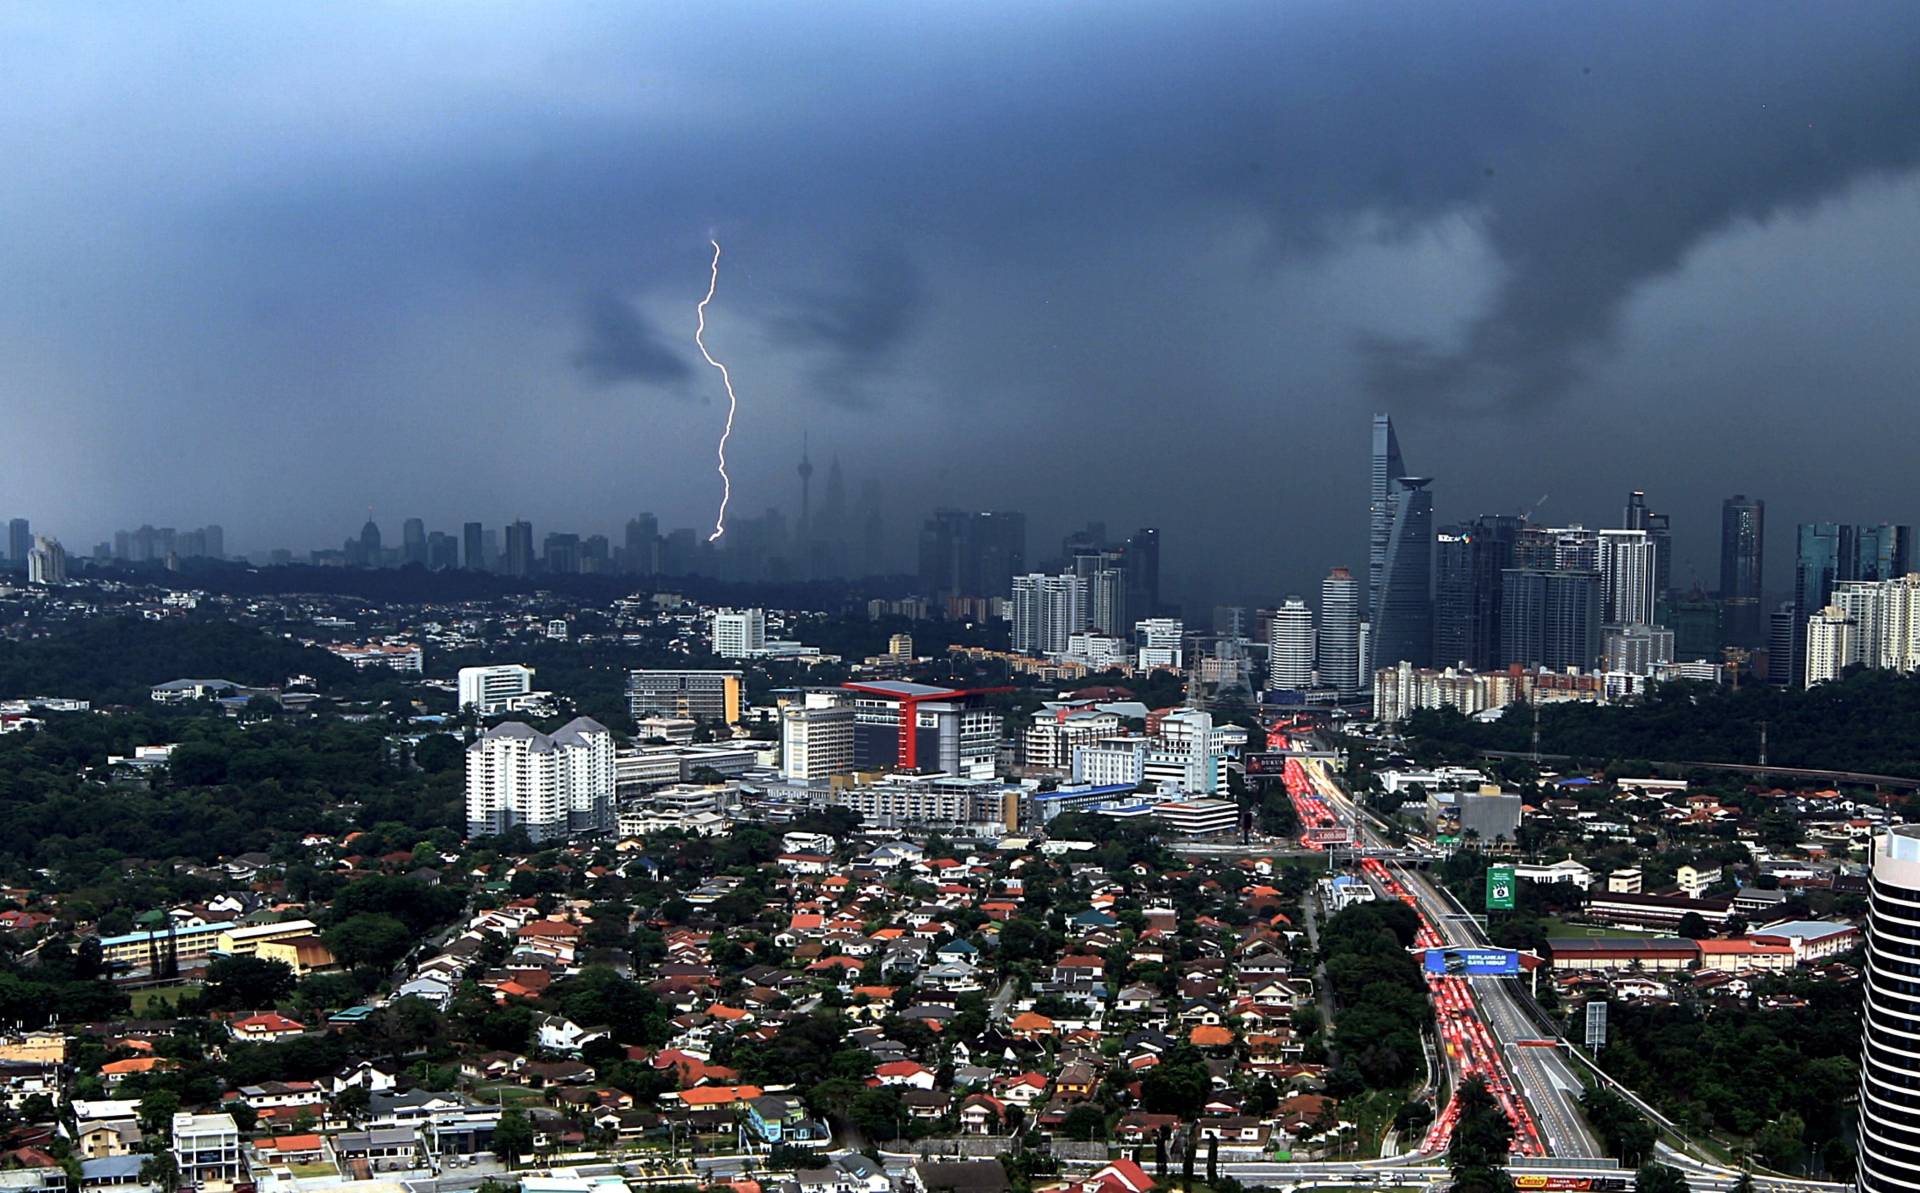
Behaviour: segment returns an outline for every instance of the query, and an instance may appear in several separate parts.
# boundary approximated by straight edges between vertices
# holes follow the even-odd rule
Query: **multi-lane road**
[[[1483,978],[1472,981],[1475,1005],[1481,1019],[1492,1036],[1515,1086],[1531,1108],[1548,1155],[1563,1157],[1599,1157],[1605,1153],[1583,1119],[1577,1103],[1583,1087],[1553,1040],[1543,1039],[1541,1031],[1518,1002],[1522,995],[1508,979]],[[1411,869],[1395,867],[1397,876],[1450,945],[1488,945],[1482,926],[1457,907],[1420,873]]]
[[[1475,1071],[1493,1070],[1494,1082],[1520,1099],[1524,1106],[1510,1110],[1522,1139],[1537,1135],[1540,1151],[1565,1163],[1563,1167],[1541,1158],[1514,1172],[1516,1176],[1566,1178],[1555,1187],[1576,1187],[1583,1178],[1603,1179],[1604,1149],[1582,1116],[1578,1102],[1583,1086],[1558,1038],[1544,1028],[1528,994],[1515,979],[1479,978],[1467,980],[1471,995],[1461,1004],[1435,1008],[1443,1015],[1464,1009],[1475,1021],[1474,1038],[1492,1040],[1498,1063],[1489,1066],[1481,1056]],[[1297,763],[1311,784],[1316,822],[1324,818],[1323,808],[1352,830],[1352,846],[1365,861],[1362,868],[1384,894],[1408,898],[1434,935],[1447,945],[1483,946],[1489,943],[1484,927],[1449,894],[1416,868],[1417,852],[1396,859],[1377,830],[1383,827],[1344,790],[1325,761],[1313,757]],[[1661,1160],[1681,1169],[1693,1189],[1719,1192],[1731,1189],[1742,1174],[1662,1146]],[[1754,1173],[1754,1187],[1769,1193],[1837,1193],[1851,1186]],[[1428,1146],[1392,1162],[1406,1175],[1424,1176],[1431,1172],[1436,1150]],[[1338,1180],[1338,1172],[1302,1172],[1292,1181],[1302,1187]],[[1241,1179],[1289,1180],[1285,1172],[1234,1173]]]

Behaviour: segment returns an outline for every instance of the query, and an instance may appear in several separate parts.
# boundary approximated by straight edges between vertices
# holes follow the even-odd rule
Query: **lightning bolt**
[[[731,483],[727,468],[726,450],[732,431],[738,403],[727,367],[710,353],[704,342],[706,308],[713,299],[716,291],[721,250],[717,240],[709,240],[713,249],[709,290],[697,306],[696,344],[707,363],[720,372],[729,402],[726,423],[717,446],[717,470],[723,482],[723,493],[714,529],[707,541],[715,541],[725,533],[725,518],[731,494]]]

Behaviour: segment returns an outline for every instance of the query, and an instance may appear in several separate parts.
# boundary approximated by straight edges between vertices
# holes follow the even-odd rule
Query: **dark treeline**
[[[1609,706],[1570,703],[1542,706],[1539,717],[1541,752],[1595,761],[1634,760],[1752,763],[1757,759],[1762,722],[1766,725],[1767,761],[1774,765],[1920,777],[1920,678],[1879,671],[1860,671],[1807,690],[1786,690],[1750,683],[1738,689],[1688,683],[1659,685],[1644,702]],[[1450,709],[1418,712],[1408,721],[1407,735],[1438,756],[1467,756],[1479,750],[1529,750],[1533,720],[1514,714],[1489,723],[1471,720]]]
[[[561,594],[585,601],[610,601],[639,592],[675,592],[704,603],[832,611],[872,598],[898,598],[917,587],[911,577],[899,576],[808,581],[762,582],[729,581],[705,576],[643,576],[612,574],[560,574],[518,577],[461,569],[433,571],[417,564],[399,568],[322,567],[303,564],[256,567],[245,564],[196,559],[183,561],[180,572],[120,565],[92,568],[86,576],[242,596],[317,594],[354,596],[373,601],[416,604],[483,600],[542,592]]]
[[[280,686],[290,675],[309,674],[327,689],[363,685],[351,664],[329,653],[252,628],[214,619],[171,618],[161,621],[118,616],[84,621],[45,637],[23,640],[0,639],[0,697],[59,696],[87,699],[97,704],[147,704],[152,685],[177,678],[218,678],[249,686]]]

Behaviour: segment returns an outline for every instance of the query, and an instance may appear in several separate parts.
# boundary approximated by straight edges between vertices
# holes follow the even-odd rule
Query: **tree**
[[[1070,1140],[1089,1141],[1103,1137],[1106,1130],[1106,1116],[1094,1105],[1087,1103],[1079,1103],[1069,1110],[1063,1120],[1061,1130]]]
[[[160,1189],[165,1193],[173,1193],[178,1188],[180,1175],[177,1164],[171,1152],[164,1149],[144,1157],[139,1170],[139,1176],[142,1182]]]
[[[523,1110],[512,1108],[503,1112],[493,1134],[493,1151],[510,1167],[517,1158],[531,1152],[533,1145],[533,1132],[531,1124]]]
[[[173,1115],[180,1111],[181,1103],[180,1097],[172,1091],[161,1089],[150,1091],[140,1100],[139,1115],[142,1130],[146,1135],[163,1138],[169,1137]]]
[[[1696,912],[1689,911],[1680,919],[1677,931],[1682,937],[1695,940],[1706,939],[1713,936],[1713,930],[1703,916]]]
[[[270,1008],[294,989],[295,975],[285,963],[247,955],[237,955],[213,960],[207,967],[207,984],[202,994],[203,1004],[209,1008],[229,1010]]]
[[[1690,1186],[1679,1170],[1661,1163],[1651,1162],[1641,1165],[1635,1174],[1635,1193],[1690,1193]]]
[[[1218,1187],[1218,1165],[1219,1136],[1215,1134],[1208,1137],[1207,1161],[1207,1182],[1209,1186]]]
[[[1513,1186],[1504,1169],[1513,1135],[1511,1122],[1478,1076],[1464,1082],[1455,1095],[1459,1109],[1448,1153],[1448,1165],[1453,1175],[1456,1193],[1507,1193]]]
[[[1797,1113],[1789,1111],[1780,1117],[1764,1125],[1753,1135],[1753,1149],[1775,1169],[1786,1169],[1798,1164],[1804,1149],[1805,1124]]]
[[[398,962],[406,953],[412,944],[412,935],[406,924],[394,916],[377,913],[358,913],[327,931],[323,938],[325,945],[341,963],[350,967],[365,965],[384,969]]]

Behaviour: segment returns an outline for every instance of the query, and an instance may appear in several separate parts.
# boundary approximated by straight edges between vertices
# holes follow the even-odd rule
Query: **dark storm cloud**
[[[435,499],[462,516],[474,475],[499,462],[564,526],[635,506],[688,525],[710,517],[713,412],[694,403],[605,402],[594,414],[612,449],[581,452],[576,429],[538,423],[509,438],[485,433],[534,393],[642,387],[708,392],[690,336],[713,233],[727,245],[715,312],[726,358],[746,385],[736,447],[743,501],[792,504],[792,444],[807,432],[886,480],[903,548],[915,509],[978,500],[1164,524],[1190,563],[1259,583],[1355,560],[1366,408],[1390,408],[1444,504],[1486,501],[1470,478],[1591,437],[1588,408],[1696,419],[1678,453],[1752,426],[1753,403],[1819,392],[1901,444],[1920,432],[1906,389],[1916,369],[1911,281],[1870,254],[1846,270],[1811,251],[1805,279],[1768,272],[1802,224],[1897,249],[1915,241],[1913,212],[1899,210],[1920,146],[1920,5],[1429,3],[960,4],[753,4],[315,11],[245,5],[99,15],[78,6],[0,8],[0,60],[13,120],[0,121],[0,273],[25,282],[0,292],[2,412],[49,419],[46,450],[0,478],[0,509],[70,498],[96,534],[188,491],[147,464],[210,450],[193,428],[217,427],[225,479],[175,520],[216,519],[230,487],[250,480],[309,493],[302,511]],[[422,459],[394,435],[367,449],[363,429],[400,413],[449,429],[445,458]],[[1737,355],[1707,362],[1672,336],[1650,348],[1639,312],[1679,287],[1687,299],[1670,326]],[[1712,455],[1771,478],[1803,475],[1783,437]],[[1761,483],[1677,466],[1672,510]],[[256,536],[330,542],[290,511],[260,513]],[[1285,525],[1281,565],[1241,544]],[[1144,465],[1117,469],[1062,455],[1065,443]],[[1276,466],[1256,428],[1285,428],[1284,466]],[[1716,273],[1695,266],[1733,242],[1742,246]]]
[[[574,365],[598,386],[611,386],[634,381],[660,385],[684,381],[691,373],[689,364],[668,346],[629,301],[605,292],[589,296],[583,311],[583,342],[571,358]]]
[[[780,341],[826,357],[814,363],[813,374],[820,395],[847,405],[863,405],[870,399],[859,383],[885,362],[916,327],[926,299],[923,273],[899,245],[887,245],[859,254],[839,289],[799,294],[786,311],[775,319],[774,328]]]

